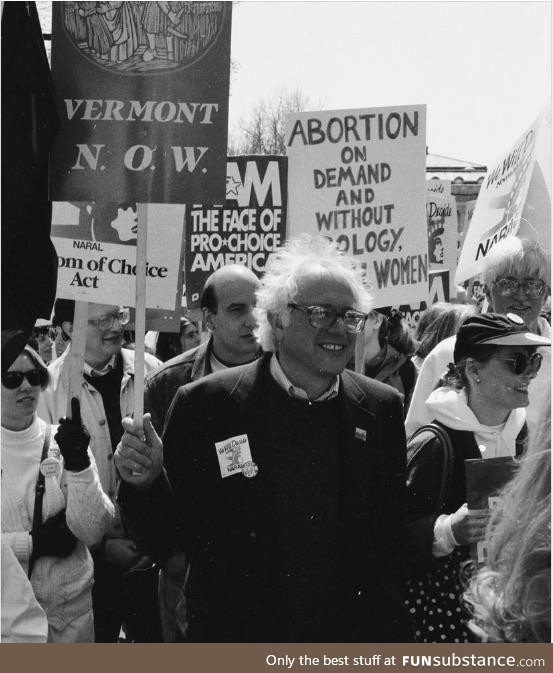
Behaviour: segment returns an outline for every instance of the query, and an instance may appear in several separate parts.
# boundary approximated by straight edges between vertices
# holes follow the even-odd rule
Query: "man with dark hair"
[[[255,322],[253,311],[255,304],[255,292],[259,285],[259,281],[253,272],[241,265],[229,265],[217,270],[208,277],[201,294],[200,304],[210,335],[209,340],[192,349],[169,360],[147,379],[145,390],[145,410],[150,412],[154,426],[160,435],[163,429],[165,418],[175,394],[180,386],[202,378],[211,373],[255,360],[260,355],[260,349],[253,333]],[[180,554],[167,559],[163,565],[160,581],[159,599],[164,642],[173,642],[175,631],[175,610],[186,568],[186,557]]]
[[[253,272],[243,265],[229,265],[219,269],[209,276],[205,284],[201,295],[200,304],[205,322],[210,332],[210,338],[199,346],[169,360],[147,379],[145,391],[145,410],[151,412],[153,424],[158,433],[162,432],[166,414],[179,387],[216,371],[253,361],[261,353],[254,335],[255,321],[253,314],[255,303],[255,293],[259,285],[259,281]]]
[[[82,420],[91,436],[90,448],[95,458],[102,488],[114,503],[118,478],[113,459],[113,454],[122,435],[121,418],[132,413],[134,408],[134,352],[123,348],[123,327],[129,320],[129,311],[118,306],[89,303],[82,388],[80,397]],[[122,624],[129,625],[125,609],[126,602],[124,577],[128,570],[144,559],[124,530],[116,508],[115,523],[98,547],[92,550],[94,562],[95,581],[92,594],[95,623],[96,642],[117,642]],[[49,366],[51,382],[41,396],[38,409],[39,416],[49,423],[57,423],[59,418],[66,415],[71,344],[62,355]],[[73,300],[58,299],[55,304],[53,322],[70,338],[72,334],[75,304]],[[145,372],[150,372],[161,364],[153,355],[145,354]],[[145,640],[147,636],[143,633],[126,634],[129,639]]]

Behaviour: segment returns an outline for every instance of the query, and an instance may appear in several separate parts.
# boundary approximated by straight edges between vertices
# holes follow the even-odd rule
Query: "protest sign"
[[[187,217],[185,252],[186,295],[188,309],[199,306],[200,293],[207,278],[212,272],[225,265],[234,263],[243,264],[259,275],[263,272],[269,255],[285,243],[287,194],[287,158],[280,156],[238,156],[227,158],[226,200],[222,206],[196,205],[189,209]]]
[[[432,178],[434,179],[427,180],[427,192],[435,193],[445,197],[451,196],[451,180],[442,180]]]
[[[457,211],[455,197],[450,194],[446,195],[428,190],[431,182],[427,183],[426,204],[429,263],[431,270],[449,270],[450,282],[450,293],[453,294],[455,290],[454,273],[457,261],[457,251],[458,229]]]
[[[517,141],[508,153],[492,164],[481,187],[471,222],[466,234],[458,264],[455,282],[459,283],[476,275],[482,271],[486,255],[490,252],[494,245],[509,236],[516,235],[519,230],[522,215],[535,162],[536,137],[543,120],[541,115],[534,123]],[[537,223],[529,222],[530,227],[535,227]]]
[[[135,295],[137,227],[137,209],[134,203],[113,204],[97,203],[53,202],[52,237],[58,256],[58,297],[91,302],[135,306]],[[146,276],[147,280],[146,303],[148,307],[175,310],[177,299],[179,303],[182,290],[182,247],[185,207],[177,204],[150,204],[146,206],[149,232]]]
[[[378,305],[389,305],[401,301],[417,301],[427,296],[428,262],[425,209],[425,163],[426,109],[423,105],[353,110],[294,113],[286,117],[286,143],[289,162],[289,238],[305,233],[325,236],[335,241],[341,250],[351,255],[360,263],[373,290]]]
[[[499,504],[501,491],[504,487],[515,475],[518,465],[517,461],[512,457],[504,456],[495,458],[469,459],[464,460],[466,481],[467,503],[469,510],[488,509],[492,511]],[[470,546],[474,560],[479,564],[485,563],[487,557],[486,538]]]
[[[431,270],[429,273],[429,286],[428,303],[431,304],[438,302],[449,302],[450,296],[450,272],[447,270]]]
[[[215,204],[223,199],[227,134],[230,58],[231,3],[222,2],[168,3],[151,2],[95,3],[55,2],[53,6],[52,71],[60,120],[60,129],[51,155],[50,194],[52,200],[170,203],[198,202]]]

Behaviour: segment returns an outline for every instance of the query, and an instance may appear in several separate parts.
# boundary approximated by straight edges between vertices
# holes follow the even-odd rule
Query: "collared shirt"
[[[92,368],[88,363],[84,362],[83,373],[90,377],[98,376],[102,376],[108,373],[115,367],[116,361],[116,354],[114,354],[103,368],[101,369]]]
[[[291,397],[312,402],[322,402],[332,399],[338,395],[340,379],[337,374],[329,388],[314,400],[310,400],[305,390],[292,384],[284,372],[278,360],[276,353],[273,353],[270,362],[270,372],[275,380],[287,393]]]

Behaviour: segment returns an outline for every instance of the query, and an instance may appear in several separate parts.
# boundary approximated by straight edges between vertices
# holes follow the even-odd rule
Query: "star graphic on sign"
[[[242,186],[241,180],[236,180],[231,176],[226,177],[226,198],[238,197],[238,188]]]

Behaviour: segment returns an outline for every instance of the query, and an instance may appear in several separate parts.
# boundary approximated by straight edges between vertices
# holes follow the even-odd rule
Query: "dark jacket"
[[[187,552],[190,563],[185,589],[188,626],[187,639],[192,641],[277,642],[291,630],[287,614],[271,611],[272,579],[264,570],[271,551],[271,526],[276,526],[267,495],[280,485],[271,482],[267,465],[276,458],[267,440],[270,426],[279,423],[267,401],[269,387],[276,384],[269,373],[269,353],[256,362],[217,373],[179,389],[171,407],[163,438],[166,475],[162,475],[144,497],[125,483],[119,494],[125,518],[139,544],[160,559],[182,550]],[[411,640],[411,635],[400,596],[403,562],[403,511],[405,487],[405,439],[400,395],[389,387],[349,371],[342,372],[339,396],[341,473],[337,475],[340,491],[342,572],[338,578],[342,600],[334,640],[358,642],[386,642]],[[214,443],[246,434],[258,474],[250,479],[238,474],[222,479]]]
[[[417,458],[409,467],[407,478],[407,544],[409,561],[413,572],[425,572],[439,565],[441,561],[432,555],[435,522],[440,514],[455,512],[467,499],[464,461],[468,459],[480,459],[482,455],[477,445],[472,432],[451,429],[436,421],[432,421],[448,432],[453,448],[453,463],[450,489],[446,496],[444,505],[441,511],[436,511],[435,506],[436,497],[444,467],[444,452],[441,444],[434,434],[422,433],[408,443],[413,448],[412,441],[422,445],[417,453]],[[517,439],[515,455],[520,456],[526,447],[527,428],[524,426]]]
[[[144,408],[146,412],[151,412],[152,422],[158,433],[162,433],[167,412],[179,387],[186,384],[204,377],[211,373],[210,359],[212,350],[212,336],[207,341],[167,361],[146,379],[144,397]]]

